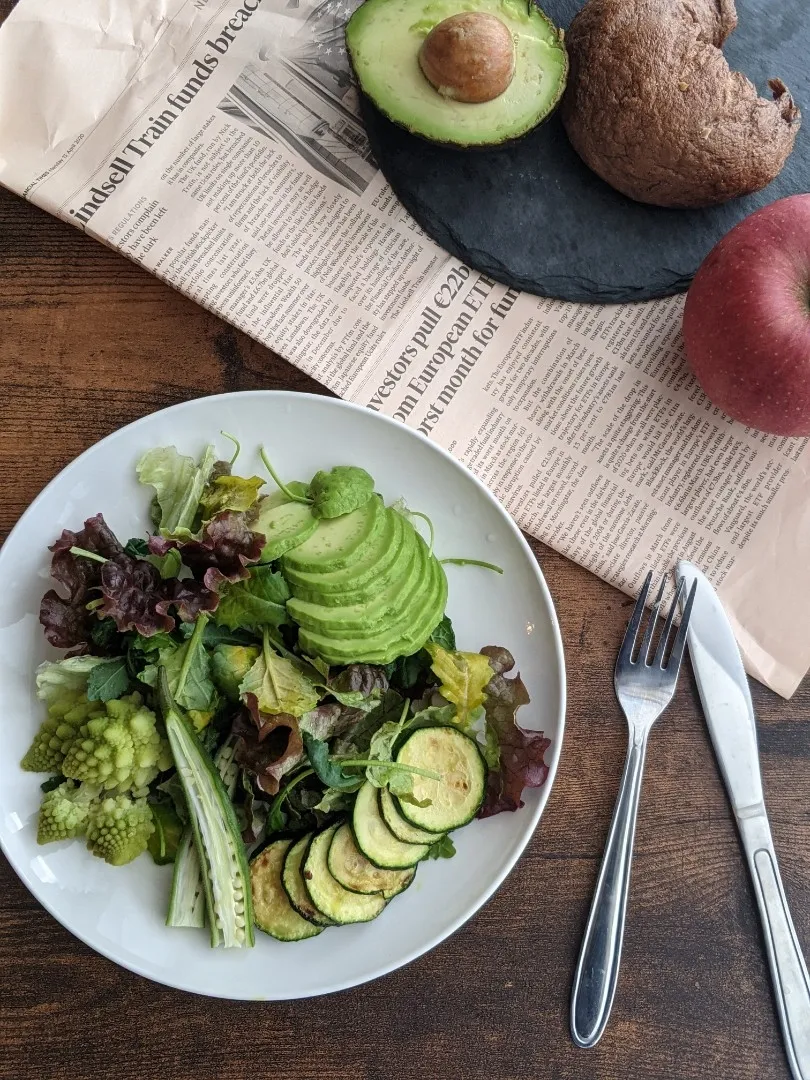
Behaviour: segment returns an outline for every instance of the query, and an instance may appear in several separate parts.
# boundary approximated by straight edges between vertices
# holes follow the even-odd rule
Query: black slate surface
[[[557,114],[514,146],[492,151],[460,151],[434,146],[389,123],[370,103],[364,102],[364,119],[375,156],[385,176],[406,208],[437,243],[472,267],[508,285],[542,295],[575,301],[622,302],[664,296],[686,289],[699,264],[717,240],[749,212],[780,197],[810,190],[810,0],[737,0],[739,23],[724,49],[732,67],[744,71],[763,94],[769,77],[782,77],[805,115],[792,153],[780,176],[762,192],[707,210],[671,210],[638,204],[613,190],[586,167],[570,147]],[[581,4],[578,0],[546,0],[541,5],[556,23],[566,28]]]

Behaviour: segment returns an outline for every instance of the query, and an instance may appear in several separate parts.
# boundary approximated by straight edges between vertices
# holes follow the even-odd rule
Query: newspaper
[[[791,695],[810,664],[810,483],[806,442],[767,436],[732,422],[707,401],[685,366],[679,334],[682,298],[617,306],[568,304],[510,290],[450,257],[429,240],[396,201],[369,152],[345,53],[343,27],[357,0],[72,0],[22,0],[0,32],[0,182],[128,257],[282,355],[340,395],[409,425],[453,452],[493,490],[523,529],[632,595],[649,569],[664,573],[679,556],[693,559],[715,583],[734,624],[749,672],[784,696]]]

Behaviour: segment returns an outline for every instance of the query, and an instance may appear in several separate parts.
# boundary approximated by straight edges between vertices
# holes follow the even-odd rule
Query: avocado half
[[[346,24],[346,40],[349,57],[360,88],[383,114],[412,133],[434,142],[461,147],[490,147],[510,142],[530,132],[554,110],[564,91],[569,68],[562,32],[531,0],[365,0]],[[515,48],[514,74],[506,90],[492,100],[472,103],[454,100],[435,89],[420,69],[419,53],[426,36],[439,24],[449,17],[470,12],[486,13],[500,19],[511,33]]]

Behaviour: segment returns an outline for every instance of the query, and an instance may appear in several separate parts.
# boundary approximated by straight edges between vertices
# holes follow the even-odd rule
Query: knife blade
[[[724,781],[750,871],[761,919],[788,1063],[796,1080],[810,1080],[810,982],[784,892],[766,811],[761,778],[755,716],[749,685],[733,630],[717,594],[704,574],[693,564],[682,559],[677,566],[678,576],[684,578],[688,590],[694,581],[698,582],[687,638],[690,657],[714,751]]]

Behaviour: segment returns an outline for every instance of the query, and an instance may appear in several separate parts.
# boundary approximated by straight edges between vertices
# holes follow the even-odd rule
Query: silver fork
[[[571,1004],[571,1033],[576,1045],[585,1048],[594,1046],[602,1036],[609,1017],[615,993],[620,963],[636,821],[648,736],[654,722],[663,712],[673,697],[683,656],[687,629],[694,600],[696,581],[690,592],[668,657],[666,649],[685,584],[680,578],[657,648],[652,652],[653,636],[661,606],[665,584],[663,579],[636,657],[636,646],[652,579],[649,572],[639,596],[625,634],[616,664],[614,676],[615,691],[629,726],[629,747],[623,775],[575,974]]]

